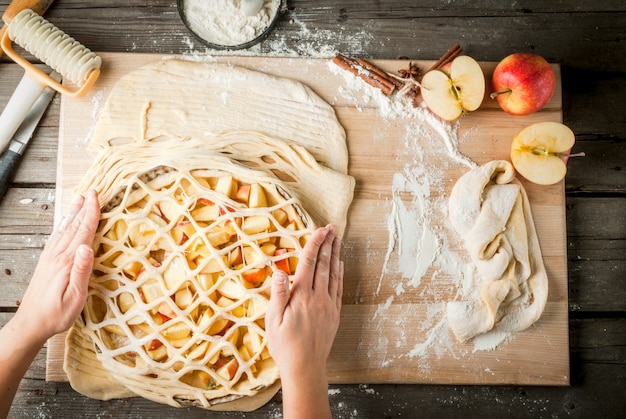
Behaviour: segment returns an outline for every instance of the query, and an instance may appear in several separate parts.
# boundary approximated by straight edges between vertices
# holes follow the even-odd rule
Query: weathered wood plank
[[[588,140],[605,139],[618,141],[626,139],[626,120],[623,116],[623,110],[626,105],[626,74],[622,72],[604,72],[597,69],[584,69],[563,66],[561,70],[562,82],[562,102],[564,123],[572,128],[576,134],[578,140]],[[622,150],[622,163],[625,156]]]
[[[626,312],[626,279],[624,275],[626,271],[626,198],[589,198],[567,197],[568,255],[569,295],[570,310],[579,311],[607,311]]]
[[[452,8],[438,0],[422,0],[418,2],[407,0],[396,1],[392,4],[360,0],[350,2],[350,7],[356,10],[367,11],[371,16],[374,12],[401,17],[415,14],[419,16],[464,16],[519,15],[533,13],[560,13],[611,12],[623,10],[623,2],[616,0],[605,0],[593,2],[582,0],[574,0],[566,2],[546,2],[542,0],[533,0],[525,1],[523,6],[512,7],[507,3],[491,0],[460,0],[455,2]],[[107,8],[141,8],[145,10],[157,7],[174,7],[170,0],[136,0],[131,3],[123,0],[114,0],[100,1],[96,7],[90,0],[65,0],[51,11],[59,8],[68,9]],[[323,11],[336,6],[336,2],[332,0],[291,0],[288,4],[288,8],[300,8],[304,10]],[[0,9],[11,1],[9,0],[0,0]]]
[[[0,286],[3,290],[0,294],[0,307],[15,309],[17,299],[21,299],[31,278],[43,247],[51,231],[54,215],[55,190],[51,188],[10,188],[0,206]]]
[[[4,310],[14,310],[24,294],[35,269],[41,251],[40,249],[24,250],[0,250],[0,285],[2,292],[0,295],[0,307]],[[8,269],[10,274],[4,271]]]
[[[461,40],[470,55],[481,61],[496,61],[514,51],[533,51],[563,65],[592,70],[621,71],[626,70],[626,46],[624,42],[623,5],[613,0],[592,7],[580,2],[576,6],[533,3],[528,7],[513,8],[491,1],[445,5],[431,2],[417,5],[412,1],[394,2],[393,7],[383,2],[351,2],[348,6],[327,0],[323,3],[307,1],[289,2],[289,8],[267,40],[249,51],[255,54],[280,54],[295,55],[332,54],[336,49],[348,54],[374,58],[395,58],[407,56],[413,59],[431,59],[439,57],[449,46]],[[61,2],[52,6],[46,15],[50,21],[94,51],[182,53],[202,52],[206,49],[190,35],[182,23],[173,2],[162,2],[146,7],[134,5],[124,7],[116,2],[100,4],[96,13],[91,14],[84,9],[94,7],[89,2]]]
[[[55,193],[54,189],[30,188],[21,189],[11,188],[0,205],[0,286],[3,290],[0,294],[0,307],[14,309],[17,301],[21,299],[31,278],[43,247],[51,230],[54,214],[54,205]]]
[[[586,248],[593,248],[603,241],[608,242],[625,240],[626,236],[626,198],[588,198],[568,197],[566,204],[567,208],[568,230],[568,237],[571,239],[588,240],[594,240],[594,246],[589,246]]]
[[[578,140],[571,153],[585,152],[585,157],[571,158],[568,162],[568,171],[566,175],[566,191],[569,195],[584,196],[584,193],[595,193],[626,194],[626,140],[621,140],[605,138],[588,139]],[[578,136],[585,138],[584,134]]]
[[[54,216],[55,189],[51,188],[10,188],[0,206],[0,234],[16,234],[20,235],[31,234],[50,234]]]
[[[569,301],[570,311],[595,312],[626,312],[626,282],[624,275],[626,268],[624,240],[610,242],[584,241],[580,242],[570,239],[570,249],[576,249],[570,251],[568,266],[569,276]],[[598,245],[598,250],[592,247]],[[608,249],[607,244],[613,246]]]
[[[570,333],[573,362],[571,387],[467,386],[403,385],[333,385],[328,388],[334,417],[389,417],[401,415],[411,417],[431,417],[437,415],[448,417],[467,417],[468,412],[492,415],[496,417],[615,417],[624,406],[623,395],[623,381],[614,378],[626,375],[626,348],[623,344],[626,338],[626,319],[589,319],[571,321]],[[53,383],[42,381],[46,366],[41,363],[42,351],[21,385],[11,413],[12,418],[55,417],[61,413],[66,417],[101,417],[111,415],[119,417],[207,417],[207,413],[200,409],[176,409],[137,398],[100,402],[88,399],[74,392],[67,383]],[[281,401],[279,393],[269,404],[245,417],[280,417]],[[212,413],[210,417],[231,417],[240,415]],[[9,314],[0,314],[0,322],[8,320]]]
[[[21,163],[17,171],[13,180],[14,185],[30,184],[39,185],[48,185],[53,189],[56,182],[58,127],[54,127],[40,126],[35,133],[36,137],[32,139],[25,152]]]

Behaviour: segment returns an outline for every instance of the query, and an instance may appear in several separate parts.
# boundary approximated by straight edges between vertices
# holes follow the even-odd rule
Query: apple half
[[[458,56],[447,66],[442,69],[432,70],[425,74],[421,82],[421,95],[429,109],[444,120],[451,121],[468,112],[476,110],[482,103],[485,92],[485,80],[483,72],[479,64],[472,58],[468,56]]]
[[[566,173],[566,159],[575,141],[575,136],[571,129],[561,123],[553,122],[539,122],[525,128],[514,136],[511,148],[511,161],[517,172],[531,182],[542,185],[553,185],[563,179]]]

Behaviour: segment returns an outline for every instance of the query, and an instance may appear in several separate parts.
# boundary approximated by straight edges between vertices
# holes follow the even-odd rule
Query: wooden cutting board
[[[443,141],[435,136],[424,141],[424,123],[412,118],[391,116],[374,97],[371,87],[356,83],[326,60],[317,59],[243,57],[219,57],[219,61],[298,80],[307,85],[335,108],[338,118],[346,130],[350,157],[349,171],[357,183],[344,243],[344,255],[346,271],[341,325],[328,363],[328,375],[331,383],[421,383],[468,384],[569,385],[568,310],[564,184],[538,186],[524,182],[531,204],[549,279],[550,292],[546,308],[540,320],[530,328],[512,336],[493,349],[489,342],[458,344],[445,324],[445,302],[460,298],[461,281],[442,266],[430,266],[418,279],[405,272],[406,254],[401,254],[404,245],[419,250],[419,238],[406,231],[394,238],[387,221],[398,205],[410,212],[430,207],[428,226],[443,242],[437,252],[467,258],[462,245],[444,215],[446,198],[455,182],[469,168],[454,160]],[[73,189],[94,158],[86,149],[95,120],[111,88],[121,75],[164,56],[113,53],[101,54],[104,62],[101,78],[87,96],[81,99],[62,98],[57,189],[57,221],[68,207]],[[559,66],[554,66],[557,78],[557,88],[551,102],[541,111],[526,117],[515,117],[502,112],[495,102],[486,98],[481,108],[447,127],[458,135],[460,152],[480,165],[494,159],[508,159],[511,139],[516,132],[537,121],[562,121]],[[67,381],[63,366],[64,335],[49,340],[46,377],[50,381]],[[378,66],[392,73],[407,66],[407,61],[375,61]],[[417,193],[426,191],[428,195],[416,200],[414,188],[397,188],[397,181],[408,178],[417,183]],[[483,68],[489,81],[494,63],[483,63]],[[432,185],[425,184],[430,171],[438,173]],[[429,68],[432,62],[418,62],[421,68]]]

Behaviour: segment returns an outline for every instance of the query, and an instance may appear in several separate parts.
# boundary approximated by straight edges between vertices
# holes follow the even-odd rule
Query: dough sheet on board
[[[298,82],[224,64],[163,60],[145,66],[122,77],[113,89],[95,126],[89,147],[100,154],[75,190],[80,193],[93,188],[99,192],[102,206],[117,198],[125,186],[158,167],[174,168],[174,182],[192,173],[210,173],[217,177],[227,175],[253,183],[272,185],[286,192],[288,202],[300,211],[297,216],[310,217],[310,227],[332,223],[338,225],[341,234],[346,230],[348,208],[352,200],[355,181],[347,173],[348,158],[344,132],[331,107],[307,87]],[[171,384],[151,386],[129,377],[125,368],[111,371],[111,363],[103,366],[102,355],[87,335],[84,319],[79,319],[68,335],[66,343],[65,369],[73,387],[89,396],[102,399],[139,395],[170,405],[196,405],[215,410],[253,410],[266,403],[280,387],[276,367],[262,367],[256,384],[247,387],[242,384],[199,395],[188,387],[172,388]]]

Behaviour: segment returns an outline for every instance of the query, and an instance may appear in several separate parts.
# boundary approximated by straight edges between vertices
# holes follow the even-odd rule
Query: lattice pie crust
[[[231,395],[250,395],[272,384],[278,377],[277,368],[267,349],[263,318],[268,304],[272,270],[280,269],[290,274],[296,271],[299,253],[314,225],[293,197],[281,186],[275,183],[244,180],[227,173],[208,170],[180,171],[164,165],[150,172],[139,174],[104,206],[95,240],[97,244],[94,271],[84,312],[84,332],[94,342],[98,356],[105,369],[115,372],[115,379],[137,393],[164,391],[174,404],[181,400],[212,400]]]
[[[193,405],[215,410],[254,410],[267,402],[280,387],[278,370],[268,351],[263,319],[268,305],[272,271],[280,269],[293,274],[297,267],[299,253],[316,226],[334,223],[343,235],[354,188],[354,179],[346,174],[347,156],[344,134],[331,107],[304,86],[295,82],[229,66],[171,60],[148,65],[123,77],[112,92],[94,130],[90,147],[101,152],[76,189],[77,194],[94,188],[99,194],[102,209],[101,220],[94,242],[96,258],[85,309],[67,336],[64,369],[73,388],[88,396],[104,400],[137,395],[174,406]],[[246,119],[235,118],[241,107],[215,106],[206,119],[199,119],[208,98],[225,97],[235,104],[248,99],[250,91],[267,88],[264,100],[246,110]],[[276,132],[276,137],[258,131],[265,127]],[[168,89],[155,91],[147,80]],[[329,128],[327,145],[320,129]],[[241,131],[241,124],[258,124]],[[216,133],[207,131],[207,127],[222,129]]]

